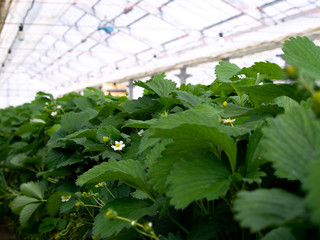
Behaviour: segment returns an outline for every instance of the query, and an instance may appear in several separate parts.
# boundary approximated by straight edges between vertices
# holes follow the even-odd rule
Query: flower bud
[[[117,215],[117,212],[111,209],[108,209],[108,210],[105,215],[106,215],[107,218],[111,220],[112,220],[116,219]]]
[[[143,228],[146,232],[150,232],[152,229],[152,222],[150,222],[145,224],[144,224]]]

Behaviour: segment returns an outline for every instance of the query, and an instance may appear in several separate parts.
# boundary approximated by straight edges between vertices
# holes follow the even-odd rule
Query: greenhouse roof
[[[57,95],[89,86],[98,86],[105,82],[126,82],[150,76],[156,73],[189,68],[205,64],[192,74],[215,73],[211,63],[224,59],[239,59],[249,55],[269,51],[272,57],[281,55],[279,48],[285,39],[298,35],[305,35],[318,40],[320,31],[320,0],[314,0],[203,0],[54,0],[12,0],[0,33],[0,61],[2,65],[0,76],[1,107],[19,104],[33,97],[36,91],[46,91]],[[246,58],[241,64],[246,64]]]

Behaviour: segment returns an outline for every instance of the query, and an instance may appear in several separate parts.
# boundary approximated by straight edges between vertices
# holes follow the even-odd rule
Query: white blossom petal
[[[62,202],[66,202],[70,200],[71,196],[72,195],[67,195],[69,196],[61,196],[61,200]]]

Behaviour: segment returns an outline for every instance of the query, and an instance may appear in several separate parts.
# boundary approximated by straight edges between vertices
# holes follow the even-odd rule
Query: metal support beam
[[[128,89],[128,98],[131,99],[133,98],[133,86],[134,88],[133,84],[133,80],[131,78],[129,81],[128,87],[127,85]]]
[[[186,73],[186,66],[182,67],[180,70],[180,74],[178,74],[174,75],[180,78],[180,84],[186,84],[186,79],[191,76],[193,75],[191,75]]]
[[[0,32],[1,32],[8,14],[10,6],[11,6],[12,0],[4,0],[0,1]]]

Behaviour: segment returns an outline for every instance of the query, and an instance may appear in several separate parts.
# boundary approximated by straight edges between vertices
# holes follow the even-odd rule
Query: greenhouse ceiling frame
[[[197,6],[192,0],[162,0],[155,3],[150,0],[100,0],[92,1],[54,0],[12,0],[12,5],[0,38],[0,60],[5,68],[0,74],[0,88],[6,85],[6,91],[13,91],[15,87],[19,87],[18,77],[31,84],[43,85],[53,90],[56,95],[90,86],[98,86],[104,82],[124,82],[163,72],[189,67],[226,58],[233,58],[279,47],[287,37],[299,35],[305,35],[316,38],[319,25],[309,17],[319,18],[320,1],[312,0],[258,0],[254,3],[243,0],[225,0],[213,1],[201,0]],[[300,25],[294,29],[282,28],[290,22],[294,22],[295,18],[307,20],[303,30]],[[19,41],[21,22],[25,35],[23,41]],[[262,41],[258,41],[254,35],[265,36]],[[225,41],[224,46],[220,46],[220,40]],[[9,52],[13,60],[8,61]],[[107,11],[108,19],[103,15]],[[280,6],[286,10],[281,12]]]

